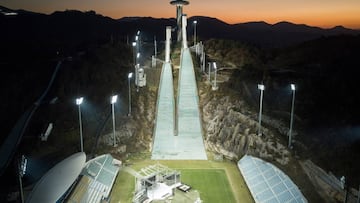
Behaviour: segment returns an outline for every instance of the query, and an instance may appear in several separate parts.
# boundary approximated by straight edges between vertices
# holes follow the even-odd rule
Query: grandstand
[[[97,203],[109,199],[109,195],[120,167],[121,161],[114,159],[110,154],[106,154],[97,157],[87,162],[84,167],[80,175],[80,179],[73,190],[70,195],[66,200],[66,202],[73,203],[83,202],[92,203]]]
[[[250,191],[256,203],[264,202],[275,203],[284,203],[288,202],[295,203],[307,203],[307,201],[297,186],[293,183],[291,179],[279,169],[273,165],[258,158],[246,155],[238,161],[238,167],[241,172]]]
[[[63,202],[76,203],[81,202],[94,203],[107,202],[111,190],[120,167],[121,163],[120,161],[115,159],[109,154],[102,155],[86,162],[86,156],[84,152],[80,152],[70,156],[56,165],[45,174],[37,183],[26,200],[27,203],[52,202]]]
[[[30,194],[26,199],[27,203],[52,202],[57,202],[65,197],[64,196],[71,187],[81,172],[82,168],[83,168],[85,163],[86,157],[85,153],[80,152],[70,156],[57,164],[46,173],[36,184]]]

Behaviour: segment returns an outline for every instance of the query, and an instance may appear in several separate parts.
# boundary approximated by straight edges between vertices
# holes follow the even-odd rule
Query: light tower
[[[177,29],[177,40],[179,43],[182,39],[182,17],[183,13],[182,8],[184,5],[188,5],[190,3],[186,0],[173,0],[169,3],[172,5],[176,5],[176,9]]]

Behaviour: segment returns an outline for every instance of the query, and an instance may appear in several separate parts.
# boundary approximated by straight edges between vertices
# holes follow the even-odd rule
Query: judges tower
[[[190,3],[186,0],[173,0],[169,3],[172,5],[176,5],[176,9],[177,29],[177,40],[179,43],[182,39],[182,17],[183,13],[182,8],[184,5],[188,5]]]

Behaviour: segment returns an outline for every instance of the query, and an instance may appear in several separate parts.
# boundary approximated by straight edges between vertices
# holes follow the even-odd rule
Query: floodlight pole
[[[140,64],[138,63],[135,67],[135,72],[136,86],[136,92],[139,92],[139,74]]]
[[[23,188],[22,183],[22,178],[19,174],[19,181],[20,193],[21,203],[24,203],[24,198],[23,190],[22,186]]]
[[[214,87],[213,85],[212,90],[217,90],[218,89],[216,79],[217,73],[217,69],[216,62],[213,62],[214,70]]]
[[[216,81],[217,77],[216,79],[217,74],[217,70],[216,63],[214,63],[214,69],[215,73],[214,78],[214,84],[215,88],[217,88],[217,84]]]
[[[196,44],[196,31],[197,21],[195,21],[197,20],[193,21],[194,27],[194,47]]]
[[[135,50],[137,45],[137,42],[133,42],[132,44],[133,48],[133,63],[134,67],[136,64],[136,55],[135,52],[136,54]]]
[[[137,52],[136,57],[136,65],[139,64],[140,64],[140,52]]]
[[[115,123],[115,116],[114,105],[117,101],[117,97],[119,96],[115,95],[111,97],[112,114],[113,126],[113,146],[116,147],[116,138]]]
[[[290,124],[289,137],[289,141],[288,146],[290,149],[292,141],[292,136],[293,120],[294,109],[295,95],[295,91],[296,89],[295,84],[291,84],[292,96],[292,100],[291,115]]]
[[[83,139],[82,124],[81,109],[81,105],[83,101],[83,97],[79,97],[81,98],[76,99],[76,103],[78,106],[79,122],[80,136],[81,152],[83,152]]]
[[[139,40],[139,36],[137,35],[135,36],[136,46],[136,52],[139,52],[139,42],[140,44]]]
[[[136,49],[137,48],[136,52],[140,52],[140,47],[141,43],[140,45],[141,41],[140,34],[140,30],[138,30],[136,34],[135,39],[137,43]]]
[[[208,62],[208,80],[211,85],[211,79],[210,74],[211,64],[212,63]]]
[[[155,60],[157,57],[157,45],[156,36],[154,36],[154,52]]]
[[[24,198],[23,190],[22,186],[23,188],[22,183],[22,178],[19,174],[19,181],[20,193],[21,203],[24,203]]]
[[[266,87],[262,84],[258,84],[258,88],[260,91],[260,100],[259,115],[259,125],[258,132],[258,136],[261,136],[262,135],[261,130],[262,113],[263,97],[263,92],[265,88]]]
[[[204,72],[205,72],[205,67],[206,59],[206,55],[204,51],[203,54],[201,66],[201,71]]]
[[[81,106],[80,108],[81,105],[78,105],[79,115],[79,122],[80,134],[81,148],[81,152],[83,152],[83,139],[82,124],[81,110]]]
[[[23,154],[21,157],[22,158],[17,158],[17,169],[19,181],[20,193],[21,203],[24,203],[24,197],[23,190],[22,177],[25,175],[26,171],[27,164],[27,160]]]
[[[129,96],[128,94],[129,102],[128,104],[129,108],[128,116],[131,116],[131,86],[130,81],[132,77],[133,73],[132,72],[128,74],[128,84],[129,94],[128,92]]]

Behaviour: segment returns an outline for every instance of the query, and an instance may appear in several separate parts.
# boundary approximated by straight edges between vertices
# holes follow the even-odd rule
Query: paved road
[[[61,66],[63,60],[60,60],[57,64],[51,78],[47,87],[43,93],[33,105],[27,109],[19,119],[2,145],[1,144],[0,151],[0,176],[3,174],[10,163],[15,153],[25,131],[32,117],[44,99],[51,87],[54,81]]]

